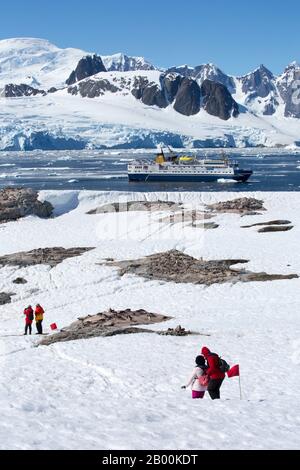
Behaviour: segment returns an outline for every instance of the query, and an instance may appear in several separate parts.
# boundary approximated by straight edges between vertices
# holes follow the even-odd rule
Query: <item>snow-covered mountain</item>
[[[236,88],[234,77],[227,75],[223,71],[213,64],[209,63],[210,64],[204,64],[194,67],[190,67],[186,65],[175,67],[168,69],[168,72],[178,73],[186,77],[192,78],[197,81],[200,85],[207,79],[220,83],[227,87],[230,93],[234,93]]]
[[[130,57],[123,54],[104,56],[77,49],[60,49],[46,40],[26,38],[0,40],[0,149],[18,150],[39,148],[52,149],[96,147],[154,147],[160,143],[178,146],[258,146],[299,145],[300,125],[300,66],[296,63],[290,64],[281,76],[277,77],[263,65],[254,71],[242,77],[229,76],[213,64],[204,64],[193,67],[185,66],[173,67],[165,71],[157,69],[142,57]]]
[[[122,72],[142,70],[157,70],[156,67],[142,57],[133,57],[120,53],[109,56],[101,56],[102,60],[107,71],[117,71]]]
[[[46,40],[29,38],[15,38],[0,41],[0,87],[10,83],[19,84],[27,84],[34,87],[48,88],[55,87],[61,87],[81,58],[88,53],[78,49],[69,48],[65,49],[60,49]]]
[[[83,50],[72,48],[61,49],[48,41],[43,39],[29,38],[14,38],[0,41],[0,87],[10,83],[19,84],[27,84],[34,87],[48,88],[55,87],[59,88],[66,85],[64,84],[81,59],[87,56],[93,56],[94,52],[88,52]],[[153,70],[156,68],[141,57],[130,57],[123,54],[117,54],[110,56],[101,56],[106,70],[124,71],[137,70]]]
[[[285,117],[293,117],[300,118],[300,65],[296,62],[292,62],[285,70],[283,74],[276,80],[277,88],[282,99],[285,104]]]

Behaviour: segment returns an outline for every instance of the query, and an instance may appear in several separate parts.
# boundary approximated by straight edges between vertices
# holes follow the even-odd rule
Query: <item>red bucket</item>
[[[51,330],[54,331],[58,329],[57,325],[55,324],[57,323],[54,323],[50,325]]]

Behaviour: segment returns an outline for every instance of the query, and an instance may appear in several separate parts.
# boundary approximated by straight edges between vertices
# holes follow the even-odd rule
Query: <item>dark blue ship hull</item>
[[[246,182],[250,178],[253,173],[252,171],[237,170],[234,175],[224,175],[210,174],[212,175],[205,174],[201,175],[173,174],[163,174],[156,173],[152,174],[140,173],[128,173],[129,181],[136,182],[213,182],[217,181],[221,179],[234,180],[238,182]]]

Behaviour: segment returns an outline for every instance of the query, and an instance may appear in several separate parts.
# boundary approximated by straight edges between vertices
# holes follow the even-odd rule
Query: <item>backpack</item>
[[[219,358],[219,367],[221,371],[221,372],[226,373],[230,370],[230,366],[225,360],[220,357]]]

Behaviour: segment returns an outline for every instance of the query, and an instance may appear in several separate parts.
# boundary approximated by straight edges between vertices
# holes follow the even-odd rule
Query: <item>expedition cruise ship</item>
[[[140,182],[210,182],[227,179],[242,182],[246,182],[250,178],[253,173],[252,171],[239,168],[239,164],[235,161],[231,161],[225,156],[220,159],[199,159],[195,157],[187,156],[178,156],[171,153],[171,157],[166,157],[162,150],[156,157],[153,163],[146,160],[139,160],[132,162],[128,165],[128,175],[129,181]]]

